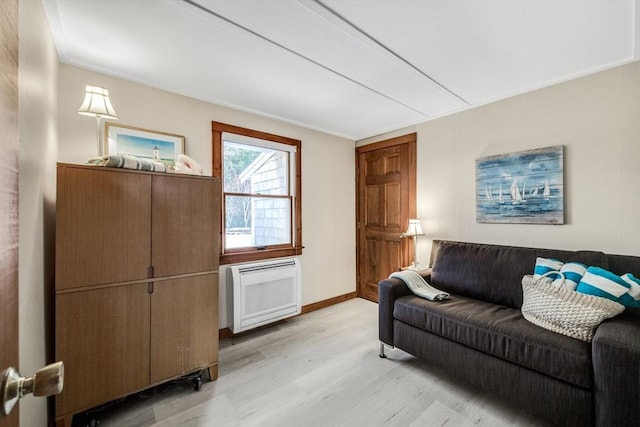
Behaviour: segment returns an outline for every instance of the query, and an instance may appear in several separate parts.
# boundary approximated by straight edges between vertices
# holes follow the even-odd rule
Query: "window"
[[[301,141],[221,123],[213,122],[213,174],[222,180],[222,213],[221,264],[225,264],[301,254],[301,200],[300,195]]]

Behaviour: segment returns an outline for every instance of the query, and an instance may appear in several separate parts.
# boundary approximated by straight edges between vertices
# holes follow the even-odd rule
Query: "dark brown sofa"
[[[640,257],[608,254],[595,251],[569,251],[434,240],[431,257],[432,272],[426,278],[432,285],[451,294],[450,300],[432,302],[415,296],[403,282],[397,279],[382,280],[379,285],[379,337],[381,343],[401,349],[438,367],[452,371],[474,385],[497,394],[550,423],[565,426],[640,426],[640,313],[629,309],[597,327],[592,344],[549,331],[528,322],[521,316],[522,296],[521,278],[527,274],[532,274],[537,257],[556,258],[565,262],[574,261],[607,269],[621,275],[630,272],[640,277]]]

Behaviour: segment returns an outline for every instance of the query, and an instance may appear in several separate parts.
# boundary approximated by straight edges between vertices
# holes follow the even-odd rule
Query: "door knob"
[[[31,393],[35,396],[49,396],[60,393],[63,388],[64,367],[62,362],[56,362],[38,370],[32,377],[22,377],[16,369],[12,367],[5,369],[2,373],[2,382],[0,390],[0,418],[9,414],[20,399],[26,395]]]

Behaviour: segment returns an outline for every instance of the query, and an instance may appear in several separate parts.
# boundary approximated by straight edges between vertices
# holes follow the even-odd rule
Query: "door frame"
[[[0,6],[0,40],[3,44],[0,48],[0,61],[6,65],[0,78],[0,149],[4,155],[0,168],[0,324],[2,328],[0,332],[0,374],[8,367],[18,368],[19,359],[18,300],[18,246],[19,242],[18,229],[19,224],[18,211],[18,175],[19,133],[18,118],[19,114],[18,99],[18,22],[19,6],[17,0],[3,1]],[[11,427],[19,425],[19,403],[9,416],[0,419],[0,427]]]
[[[356,171],[356,189],[355,193],[356,203],[356,279],[356,291],[358,298],[363,296],[361,288],[361,271],[360,258],[362,249],[361,244],[361,234],[365,230],[360,226],[365,219],[361,217],[362,213],[360,204],[363,196],[360,192],[360,156],[372,151],[381,150],[394,146],[408,144],[410,159],[408,186],[409,206],[406,218],[402,217],[403,221],[408,224],[408,218],[416,218],[417,158],[417,132],[391,138],[373,143],[356,147],[355,165]],[[408,265],[410,259],[413,252],[413,239],[402,239],[409,243],[403,245],[401,252],[403,265]]]

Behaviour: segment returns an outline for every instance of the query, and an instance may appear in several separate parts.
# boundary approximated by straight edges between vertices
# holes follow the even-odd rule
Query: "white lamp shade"
[[[420,219],[409,219],[409,224],[407,230],[404,234],[404,236],[408,237],[419,236],[425,235],[421,227]]]
[[[91,86],[87,85],[84,100],[78,111],[78,114],[95,117],[118,120],[118,117],[110,101],[109,92],[107,89],[97,86]]]

